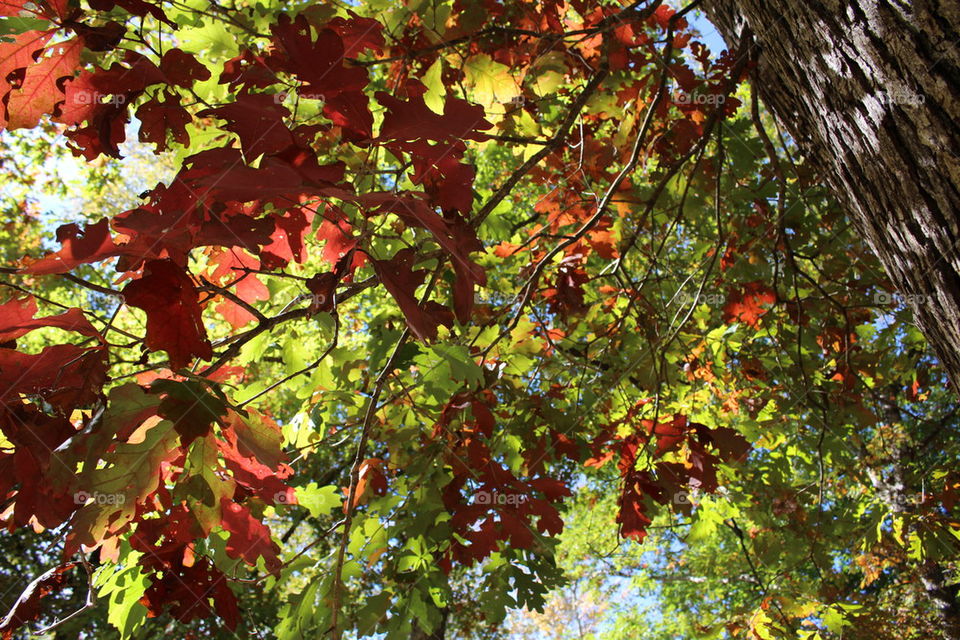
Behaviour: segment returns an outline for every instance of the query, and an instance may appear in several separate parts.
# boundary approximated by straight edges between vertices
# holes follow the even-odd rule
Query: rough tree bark
[[[756,86],[764,102],[822,173],[885,268],[893,284],[912,307],[917,322],[945,368],[956,390],[960,389],[960,59],[960,3],[955,0],[705,0],[703,7],[732,50],[740,50],[739,36],[754,38]],[[960,640],[960,613],[956,586],[948,586],[940,565],[926,562],[921,571],[923,584],[940,616],[944,638]]]
[[[761,98],[823,174],[836,196],[847,208],[861,235],[881,260],[899,294],[913,307],[915,318],[948,373],[955,389],[960,389],[960,179],[960,1],[947,0],[708,0],[702,5],[733,51],[744,26],[752,32],[758,56],[757,83]]]

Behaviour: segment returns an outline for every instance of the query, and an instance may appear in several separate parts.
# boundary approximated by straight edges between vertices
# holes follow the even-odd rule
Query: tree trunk
[[[823,174],[838,199],[844,204],[861,234],[880,259],[899,294],[914,310],[914,317],[942,363],[956,391],[960,382],[960,49],[960,2],[949,0],[706,0],[704,7],[732,50],[741,50],[740,36],[753,38],[757,89],[765,104]],[[924,586],[939,615],[944,638],[960,640],[960,619],[955,586],[948,586],[940,566],[930,561],[921,570]],[[898,478],[891,495],[902,498],[902,478]],[[892,500],[894,511],[903,506]]]
[[[761,98],[817,167],[855,222],[859,232],[881,260],[900,296],[913,308],[915,319],[945,368],[956,391],[960,382],[960,172],[960,2],[949,0],[706,0],[703,7],[734,51],[741,33],[753,33],[757,61],[757,85]]]

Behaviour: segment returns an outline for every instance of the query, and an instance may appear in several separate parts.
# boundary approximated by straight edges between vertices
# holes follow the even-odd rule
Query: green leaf
[[[50,28],[51,24],[48,21],[36,18],[24,17],[4,17],[0,19],[0,36],[21,34],[30,31],[44,31]]]
[[[341,494],[338,488],[332,485],[320,487],[316,483],[312,482],[305,486],[295,488],[298,503],[307,509],[313,517],[325,516],[342,505],[342,501]]]
[[[472,99],[485,107],[497,104],[509,103],[522,94],[508,67],[495,61],[489,56],[485,54],[477,54],[469,58],[464,65],[465,83],[472,90],[471,95]]]

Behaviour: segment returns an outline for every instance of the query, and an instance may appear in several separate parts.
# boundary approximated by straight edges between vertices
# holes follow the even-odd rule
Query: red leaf
[[[653,15],[647,19],[648,24],[652,25],[658,25],[661,29],[666,29],[670,26],[671,18],[676,14],[676,10],[665,4],[659,6]],[[675,30],[683,30],[687,28],[688,24],[685,18],[678,18],[674,24]]]
[[[5,437],[13,446],[13,453],[0,452],[0,501],[6,502],[15,498],[11,525],[24,526],[34,517],[43,527],[54,528],[66,521],[77,507],[72,494],[62,495],[49,480],[50,471],[59,472],[65,468],[61,458],[62,453],[53,454],[61,445],[77,433],[76,429],[66,418],[49,416],[29,404],[8,401],[0,407],[0,429]]]
[[[199,112],[197,116],[204,117],[214,116],[228,122],[224,129],[238,134],[246,160],[251,162],[261,155],[279,152],[294,144],[293,136],[284,123],[283,118],[289,116],[290,112],[276,100],[274,95],[241,93],[233,103]]]
[[[204,81],[210,78],[210,71],[192,55],[176,48],[168,50],[160,60],[160,70],[171,84],[183,87],[189,87],[196,81]]]
[[[348,506],[345,501],[343,508],[345,514],[349,508],[355,507],[364,501],[368,492],[372,493],[379,496],[385,495],[387,491],[387,479],[382,470],[383,460],[378,458],[371,458],[363,461],[360,466],[358,481],[354,493],[354,499],[353,504]],[[344,488],[344,491],[348,498],[349,489]]]
[[[164,350],[168,353],[173,370],[187,365],[196,357],[208,360],[212,358],[212,349],[203,326],[197,292],[191,279],[184,270],[169,260],[152,260],[145,265],[143,277],[127,285],[122,292],[127,304],[143,309],[147,314],[146,346],[153,351]]]
[[[263,247],[260,257],[264,269],[282,268],[293,260],[302,264],[306,256],[304,243],[314,217],[314,211],[305,206],[291,209],[280,215],[274,214],[272,217],[276,225],[271,237],[272,243]]]
[[[474,289],[476,285],[486,285],[486,277],[483,269],[469,258],[469,252],[482,250],[482,246],[472,228],[460,216],[444,218],[437,214],[421,198],[398,196],[387,193],[372,193],[361,196],[361,202],[378,207],[372,213],[382,213],[391,212],[397,215],[408,224],[426,228],[432,233],[438,243],[450,254],[457,278],[454,287],[454,306],[458,319],[465,324],[470,318],[474,301]]]
[[[5,38],[12,38],[12,42],[0,42],[0,98],[12,89],[7,79],[16,69],[24,69],[36,63],[34,55],[39,55],[52,35],[53,31],[29,31]],[[2,122],[6,121],[5,113],[0,112]]]
[[[189,145],[189,135],[186,130],[186,125],[190,124],[192,119],[190,115],[180,104],[180,96],[165,93],[162,101],[154,98],[140,106],[135,114],[141,123],[139,133],[140,142],[151,142],[157,144],[157,151],[163,151],[167,149],[167,132],[170,131],[174,140],[185,147]]]
[[[262,160],[258,168],[248,166],[239,161],[229,164],[217,166],[213,174],[198,179],[195,183],[204,196],[222,201],[250,202],[256,200],[275,200],[287,206],[298,201],[304,184],[303,177],[286,162],[270,157]]]
[[[234,89],[241,85],[260,88],[265,88],[277,83],[276,74],[267,65],[262,57],[255,54],[245,49],[241,54],[225,62],[224,69],[219,78],[220,84],[228,84]]]
[[[103,119],[105,112],[126,113],[126,106],[132,103],[143,91],[147,86],[164,82],[165,78],[155,64],[146,57],[129,51],[122,64],[118,62],[113,64],[107,69],[96,69],[92,71],[84,71],[75,79],[67,83],[65,90],[65,101],[60,113],[56,120],[69,125],[76,125],[86,121],[92,123]]]
[[[641,485],[648,482],[648,474],[644,472],[633,472],[628,474],[618,504],[619,508],[616,521],[620,527],[619,531],[621,536],[640,542],[647,536],[647,527],[653,522],[646,512]]]
[[[555,501],[571,496],[572,494],[567,486],[563,481],[547,477],[542,477],[533,479],[529,481],[530,486],[543,493],[548,500]]]
[[[270,293],[257,274],[251,272],[260,269],[260,260],[241,249],[212,249],[208,250],[210,266],[216,266],[209,278],[218,284],[230,284],[239,298],[249,303],[270,299]]]
[[[37,311],[36,301],[32,296],[8,301],[0,306],[0,344],[14,340],[37,328],[46,327],[54,327],[70,331],[74,331],[89,336],[100,336],[99,332],[94,328],[78,308],[71,308],[62,314],[38,318],[33,317]]]
[[[776,301],[776,293],[760,281],[745,284],[741,290],[733,290],[729,292],[724,310],[724,319],[728,324],[741,321],[753,328],[757,328],[759,318],[768,311],[763,305],[773,305]]]
[[[289,466],[283,463],[285,456],[281,448],[282,436],[278,425],[267,416],[252,414],[249,421],[234,412],[228,412],[228,425],[223,430],[224,438],[218,440],[218,446],[224,457],[227,468],[231,471],[238,485],[251,494],[255,495],[268,504],[296,504],[295,491],[283,481],[294,473]]]
[[[325,241],[322,257],[330,266],[335,266],[339,261],[343,257],[357,246],[357,241],[352,232],[352,227],[343,212],[335,208],[330,208],[316,234],[317,240]],[[363,264],[366,255],[357,251],[354,255],[354,268]]]
[[[366,95],[359,91],[352,91],[338,94],[325,99],[324,108],[324,113],[335,125],[344,129],[345,139],[356,142],[365,141],[372,137],[373,118],[369,108],[369,101]]]
[[[26,0],[0,0],[0,16],[5,17],[15,17],[25,10]]]
[[[321,29],[315,42],[312,38],[311,27],[305,16],[301,14],[293,21],[286,15],[280,15],[276,24],[270,27],[278,50],[270,58],[273,68],[279,68],[295,74],[306,83],[299,93],[323,96],[326,101],[343,92],[360,92],[366,85],[368,80],[367,73],[362,67],[344,67],[345,53],[343,40],[334,29]]]
[[[589,308],[585,301],[585,295],[584,284],[589,281],[589,277],[581,265],[581,256],[572,256],[564,259],[558,267],[554,287],[545,289],[542,294],[546,298],[551,309],[565,318],[572,315],[583,315]]]
[[[237,598],[229,587],[226,575],[214,566],[206,558],[200,557],[190,566],[185,565],[182,560],[164,568],[162,575],[158,576],[146,590],[140,602],[148,608],[151,616],[157,616],[167,610],[175,620],[185,623],[198,618],[210,617],[215,612],[223,619],[227,628],[231,630],[235,629],[240,619],[240,615]]]
[[[334,17],[326,26],[336,32],[341,37],[344,47],[344,57],[353,58],[365,50],[371,50],[377,53],[381,53],[385,43],[382,33],[383,25],[376,20],[369,18],[363,18],[347,8],[350,18]]]
[[[121,157],[119,146],[126,138],[126,126],[129,121],[129,112],[123,104],[105,104],[95,111],[87,126],[65,133],[66,137],[72,142],[72,147],[88,161],[94,161],[101,153],[117,158]]]
[[[728,461],[743,461],[751,447],[748,441],[735,430],[727,427],[721,427],[710,429],[703,425],[697,424],[691,424],[701,437],[701,441],[705,440],[713,443],[720,455],[721,459]]]
[[[217,266],[209,277],[215,283],[233,289],[236,296],[248,303],[268,299],[270,295],[269,291],[256,274],[249,271],[261,268],[261,261],[241,249],[209,249],[210,264]],[[249,310],[224,297],[215,309],[237,330],[256,318]]]
[[[687,420],[685,416],[677,414],[671,422],[662,422],[653,427],[652,421],[644,421],[649,423],[649,427],[657,437],[657,444],[655,456],[660,456],[664,453],[673,449],[679,444],[686,434],[687,426]]]
[[[82,405],[91,403],[96,400],[106,379],[103,350],[99,347],[86,349],[69,344],[47,346],[38,354],[27,354],[9,349],[0,349],[0,402],[14,402],[18,394],[37,394],[66,413]]]
[[[305,283],[312,296],[312,301],[309,308],[311,313],[323,311],[330,311],[334,307],[335,292],[339,279],[336,273],[332,272],[325,272],[312,277]]]
[[[141,0],[88,0],[91,8],[102,11],[109,11],[117,5],[133,15],[140,16],[149,15],[173,28],[177,28],[177,25],[168,18],[162,8],[152,3]]]
[[[58,227],[56,234],[62,248],[58,251],[38,259],[23,258],[21,272],[29,274],[46,274],[65,273],[82,264],[97,262],[113,257],[123,255],[142,257],[149,257],[154,254],[150,248],[140,243],[115,244],[111,237],[107,220],[103,219],[98,222],[83,229],[72,223]]]
[[[423,282],[426,275],[425,271],[414,271],[412,268],[416,261],[416,253],[411,249],[402,249],[390,260],[385,261],[373,260],[373,264],[378,277],[397,302],[411,330],[416,337],[425,341],[436,338],[438,325],[445,324],[443,317],[437,315],[435,305],[421,305],[415,295],[416,290]]]
[[[492,124],[485,119],[485,111],[482,107],[451,96],[447,97],[442,115],[437,114],[428,107],[420,96],[411,97],[404,102],[384,92],[377,92],[376,99],[388,109],[380,130],[380,139],[408,141],[423,139],[440,141],[451,140],[469,140],[484,141],[488,137],[478,131],[491,128]]]
[[[272,541],[269,528],[253,517],[247,508],[232,501],[224,501],[221,508],[223,528],[230,534],[226,546],[227,554],[236,559],[242,559],[250,565],[256,565],[259,557],[264,559],[268,571],[273,572],[277,570],[281,564],[278,556],[280,549],[278,545]]]
[[[48,47],[43,56],[38,62],[27,67],[21,79],[10,93],[6,104],[7,112],[6,129],[29,128],[36,126],[43,115],[54,113],[55,108],[65,100],[62,79],[72,78],[80,63],[80,54],[83,48],[83,41],[77,37],[68,41]]]

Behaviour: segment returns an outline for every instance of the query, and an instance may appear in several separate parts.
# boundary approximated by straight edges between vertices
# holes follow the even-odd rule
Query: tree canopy
[[[366,3],[118,0],[0,1],[0,161],[3,165],[0,303],[0,593],[3,638],[434,638],[949,638],[958,547],[957,397],[908,310],[818,174],[757,98],[754,50],[711,51],[698,4],[467,0],[372,0]]]

